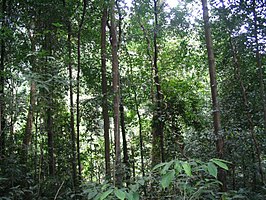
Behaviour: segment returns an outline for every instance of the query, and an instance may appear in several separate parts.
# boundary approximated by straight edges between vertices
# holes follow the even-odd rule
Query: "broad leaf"
[[[226,170],[228,170],[228,166],[223,162],[219,159],[211,159],[211,162],[215,163],[217,165],[222,168]]]
[[[114,191],[114,192],[117,198],[121,200],[124,200],[126,197],[126,193],[119,189],[117,190]]]
[[[180,163],[181,162],[177,160],[176,162],[175,160],[175,164],[174,167],[178,174],[179,173],[182,171],[182,167]]]
[[[160,163],[155,166],[154,167],[152,170],[154,171],[155,170],[165,165],[167,163]]]
[[[209,162],[208,165],[208,170],[209,174],[215,177],[216,179],[217,177],[217,167],[211,162]]]
[[[185,172],[188,176],[191,176],[192,174],[191,167],[189,163],[185,162],[184,163],[183,161],[182,166]]]
[[[162,170],[161,173],[164,174],[168,171],[170,167],[173,163],[174,161],[173,160],[167,163],[166,164]]]
[[[139,200],[140,199],[139,194],[140,193],[134,192],[133,195],[133,200]]]
[[[100,196],[100,200],[103,200],[109,195],[113,192],[113,189],[110,189],[105,192],[101,194],[103,195]]]
[[[172,170],[167,173],[163,175],[161,182],[163,188],[167,188],[170,184],[174,178],[175,174],[175,172],[176,171]]]

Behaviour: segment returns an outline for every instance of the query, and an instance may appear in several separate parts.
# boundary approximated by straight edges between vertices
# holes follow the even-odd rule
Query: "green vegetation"
[[[266,133],[265,44],[266,5],[262,0],[231,1],[223,0],[195,0],[177,1],[177,7],[170,7],[165,0],[133,0],[129,2],[124,0],[0,0],[0,187],[0,200],[91,199],[95,200],[114,199],[124,200],[203,199],[231,199],[262,200],[266,199]]]

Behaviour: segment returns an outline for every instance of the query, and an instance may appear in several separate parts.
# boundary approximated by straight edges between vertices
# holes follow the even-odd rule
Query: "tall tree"
[[[29,106],[27,119],[24,137],[23,140],[22,148],[23,150],[22,154],[24,161],[27,159],[28,147],[31,141],[32,135],[32,129],[34,118],[34,112],[36,101],[36,84],[34,80],[31,80],[30,85],[30,104]],[[31,50],[34,54],[36,51],[35,38],[34,33],[30,33],[29,38],[30,38],[31,46]],[[36,63],[35,65],[36,60],[34,55],[33,55],[30,60],[31,66],[31,72],[35,73]]]
[[[77,154],[78,166],[79,178],[81,178],[81,169],[80,150],[80,113],[79,108],[80,86],[80,80],[81,62],[81,54],[80,50],[81,42],[81,35],[82,27],[84,22],[86,11],[87,4],[87,0],[83,0],[83,9],[81,18],[78,29],[77,42],[78,42],[77,51],[77,61],[78,59],[77,68],[77,106],[77,116],[76,118],[77,122],[76,127],[77,125]]]
[[[110,15],[111,23],[110,29],[111,35],[112,56],[112,64],[113,84],[113,92],[114,98],[113,102],[114,110],[114,128],[115,148],[115,184],[117,185],[121,185],[122,183],[121,174],[121,161],[120,130],[119,128],[120,124],[119,107],[120,103],[120,99],[119,78],[119,68],[118,51],[118,47],[117,32],[116,28],[115,9],[115,0],[111,1]]]
[[[153,61],[154,81],[156,89],[155,100],[155,110],[153,115],[152,124],[152,137],[153,135],[152,142],[152,164],[153,166],[161,162],[165,162],[164,153],[163,129],[162,108],[162,93],[159,76],[158,63],[158,47],[157,40],[159,28],[158,24],[159,4],[158,6],[159,2],[158,0],[153,0],[154,6],[154,25],[153,40],[154,54]]]
[[[212,101],[213,123],[214,129],[214,133],[217,139],[216,140],[216,149],[218,157],[218,158],[222,159],[224,155],[224,139],[222,133],[221,125],[220,108],[218,98],[217,86],[216,73],[216,67],[214,54],[212,38],[209,19],[209,13],[207,4],[207,0],[202,0],[203,18],[204,22],[205,36],[206,44],[208,55],[209,72],[210,78],[211,95]],[[218,178],[220,182],[221,180],[222,185],[220,190],[225,191],[227,190],[226,181],[226,174],[224,170],[220,169],[219,169],[218,174]]]
[[[73,85],[72,66],[72,48],[71,41],[72,35],[71,22],[69,19],[68,24],[68,64],[69,82],[69,90],[70,94],[69,98],[70,102],[70,132],[71,136],[72,152],[72,174],[74,186],[76,186],[77,175],[76,166],[76,143],[75,138],[76,138],[75,134],[74,117],[74,109],[73,90]]]
[[[103,6],[105,6],[102,13],[101,26],[101,73],[102,79],[101,83],[102,91],[102,113],[104,121],[104,131],[105,151],[105,170],[107,179],[111,178],[110,159],[110,147],[109,128],[110,127],[109,120],[108,106],[107,91],[108,93],[107,86],[106,67],[106,53],[107,55],[106,48],[106,34],[107,18],[108,14],[107,10],[106,5]]]

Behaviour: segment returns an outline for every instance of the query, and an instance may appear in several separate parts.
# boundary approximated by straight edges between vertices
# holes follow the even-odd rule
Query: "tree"
[[[115,3],[113,0],[111,3],[110,17],[111,19],[111,24],[110,28],[111,36],[112,56],[112,64],[113,84],[113,92],[114,98],[113,102],[114,110],[114,128],[115,148],[115,184],[117,185],[121,185],[121,157],[120,136],[120,128],[119,130],[120,124],[119,108],[120,102],[120,98],[119,77],[119,71],[118,50],[118,44],[117,35],[115,13]]]
[[[158,11],[159,4],[158,6],[159,1],[157,0],[153,0],[154,6],[154,23],[153,42],[154,50],[153,65],[154,79],[154,83],[156,88],[155,101],[155,110],[153,115],[152,126],[152,134],[153,138],[152,147],[152,164],[153,166],[161,162],[165,162],[164,153],[163,126],[162,105],[162,94],[161,87],[159,79],[158,62],[158,50],[157,37],[159,29],[158,22],[158,17],[159,9]]]
[[[208,9],[207,4],[207,0],[202,0],[203,15],[204,23],[205,35],[206,45],[208,53],[208,61],[209,67],[210,83],[211,89],[212,105],[214,132],[215,136],[217,137],[216,142],[216,149],[218,157],[218,158],[223,159],[224,153],[224,141],[222,133],[221,124],[220,113],[220,109],[219,105],[217,87],[216,74],[216,70],[215,59],[213,49],[212,39],[210,27]],[[221,188],[222,192],[227,190],[226,181],[226,175],[224,170],[220,169],[218,173],[218,178],[221,182],[223,184]]]
[[[106,66],[106,53],[107,55],[106,48],[106,34],[107,18],[108,14],[107,9],[105,4],[103,9],[101,23],[101,72],[102,80],[101,84],[102,88],[102,113],[104,121],[104,131],[105,151],[105,167],[107,180],[111,178],[110,159],[110,148],[109,129],[109,125],[110,127],[109,120],[108,106],[107,93],[108,93],[107,88]]]

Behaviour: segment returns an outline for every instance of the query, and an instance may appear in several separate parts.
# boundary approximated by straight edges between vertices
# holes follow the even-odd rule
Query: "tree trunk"
[[[72,55],[71,38],[72,31],[71,28],[71,23],[69,20],[68,25],[68,66],[69,77],[70,101],[70,128],[72,153],[72,174],[73,184],[75,188],[77,184],[76,182],[77,182],[76,157],[76,143],[75,138],[76,138],[75,134],[74,119],[74,108],[73,91],[73,87],[72,80],[73,82],[72,71],[72,61],[71,63],[72,58],[71,53]]]
[[[27,119],[26,125],[24,139],[23,137],[22,152],[22,157],[24,163],[27,160],[28,148],[31,142],[32,134],[32,126],[34,118],[34,110],[36,102],[36,85],[34,80],[31,80],[30,91],[30,102]],[[31,48],[32,52],[35,52],[36,50],[35,45],[34,36],[30,35],[31,43]],[[34,55],[31,59],[31,67],[32,67],[31,71],[34,72],[35,70],[35,59]]]
[[[53,127],[52,122],[53,124],[52,114],[52,110],[51,105],[52,107],[52,100],[50,96],[49,101],[49,102],[47,110],[47,123],[48,141],[48,164],[49,174],[50,176],[54,176],[55,174],[55,167],[54,150],[54,136],[52,128]]]
[[[107,13],[107,8],[104,8],[103,11],[102,15],[101,28],[101,72],[102,80],[101,84],[102,88],[102,113],[104,121],[104,131],[105,151],[105,168],[106,178],[108,181],[111,177],[110,160],[110,147],[109,128],[110,127],[109,120],[108,106],[107,93],[107,86],[106,67],[106,33],[107,19],[108,11]]]
[[[5,77],[4,73],[5,69],[5,55],[6,49],[5,44],[5,40],[3,37],[1,40],[1,49],[0,68],[0,160],[4,157],[5,153],[5,133],[4,126],[5,122],[4,117],[4,93]],[[6,17],[6,0],[2,0],[2,11],[4,18],[4,19],[2,22],[2,28],[1,32],[4,32],[4,28],[6,25],[6,21],[5,23]]]
[[[161,106],[162,104],[162,93],[159,79],[158,68],[158,48],[157,43],[158,23],[158,9],[157,0],[154,0],[154,21],[155,19],[154,32],[153,38],[154,46],[154,58],[153,63],[154,77],[154,81],[156,88],[156,92],[155,99],[156,109],[154,112],[152,122],[152,137],[153,135],[152,144],[152,164],[153,166],[161,162],[165,161],[164,156],[164,152],[163,131],[162,110]]]
[[[145,177],[145,171],[144,162],[143,147],[143,142],[142,127],[142,123],[141,116],[139,110],[139,104],[137,100],[137,96],[136,89],[132,92],[134,92],[134,97],[136,109],[138,119],[139,129],[139,136],[140,148],[141,164],[141,169],[142,177]]]
[[[23,139],[22,150],[23,148],[23,155],[24,163],[27,160],[28,148],[31,142],[32,134],[32,126],[34,118],[34,109],[36,101],[36,97],[35,99],[36,93],[36,86],[34,81],[31,82],[30,97],[30,103],[29,108],[26,125],[24,138]]]
[[[119,118],[119,107],[120,101],[119,80],[119,70],[118,51],[118,47],[116,26],[115,17],[115,3],[116,2],[112,1],[111,8],[111,36],[112,56],[112,63],[113,83],[114,103],[114,128],[115,148],[115,185],[121,186],[120,185],[122,184],[121,173],[121,155],[120,138],[119,123],[120,125]]]
[[[129,186],[130,180],[130,167],[128,151],[127,144],[126,135],[125,122],[124,111],[124,107],[121,99],[120,105],[120,109],[121,125],[121,129],[123,141],[123,161],[125,166],[126,182],[127,186]]]
[[[217,139],[216,140],[216,149],[218,157],[218,158],[223,159],[224,153],[224,141],[223,136],[221,133],[221,126],[220,109],[218,99],[217,85],[216,78],[216,70],[215,59],[213,49],[212,39],[210,25],[209,20],[209,16],[207,4],[207,0],[202,0],[203,16],[204,21],[205,37],[208,54],[209,73],[210,77],[211,94],[212,98],[213,120],[214,129],[214,133]],[[221,187],[221,191],[225,191],[227,190],[226,181],[226,172],[220,168],[218,170],[218,180],[221,181],[222,185]]]
[[[78,167],[79,179],[81,179],[81,168],[80,151],[80,139],[79,141],[80,135],[80,128],[79,130],[80,122],[80,118],[79,105],[80,81],[81,62],[80,42],[81,38],[81,32],[84,21],[85,16],[86,12],[86,0],[83,0],[83,10],[80,23],[79,24],[78,34],[77,39],[78,39],[77,56],[78,63],[77,66],[78,70],[77,75],[77,112],[77,133],[77,153]]]

